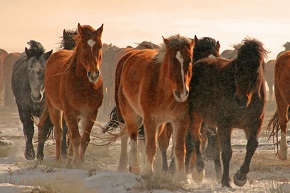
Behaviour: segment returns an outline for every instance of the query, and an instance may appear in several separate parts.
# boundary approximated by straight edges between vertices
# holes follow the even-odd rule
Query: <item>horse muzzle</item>
[[[87,72],[87,76],[90,82],[92,83],[96,83],[99,77],[100,73],[99,71],[94,72],[88,71]]]
[[[179,91],[175,90],[173,93],[174,97],[177,102],[183,102],[187,100],[189,93],[188,89],[187,91],[186,89],[185,92],[181,93]]]
[[[249,104],[250,102],[250,98],[248,96],[244,95],[235,95],[235,100],[238,105],[242,108],[246,108]]]
[[[31,94],[31,98],[33,102],[38,103],[42,102],[44,96],[44,92],[45,88],[44,90],[44,85],[42,85],[39,91],[40,92],[32,92]]]

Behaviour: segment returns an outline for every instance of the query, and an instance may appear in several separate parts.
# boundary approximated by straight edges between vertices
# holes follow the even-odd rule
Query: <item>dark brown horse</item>
[[[74,50],[60,50],[51,55],[47,62],[47,64],[44,81],[45,85],[45,96],[50,118],[54,126],[54,134],[56,142],[56,154],[55,159],[61,161],[60,151],[62,128],[62,116],[63,114],[68,128],[70,139],[70,144],[69,155],[72,156],[72,160],[71,164],[80,164],[84,159],[85,152],[90,140],[90,134],[98,113],[98,110],[102,103],[103,97],[103,85],[102,76],[100,71],[100,67],[102,59],[102,43],[101,38],[103,30],[103,25],[96,30],[88,25],[82,25],[78,24],[78,33],[76,36],[76,45]],[[80,135],[79,126],[79,122],[83,129],[83,133]]]
[[[190,105],[190,116],[193,122],[192,126],[194,130],[200,130],[203,120],[209,125],[218,128],[218,134],[221,144],[223,168],[223,173],[221,182],[222,186],[231,187],[229,172],[230,161],[232,156],[231,139],[231,135],[234,128],[239,128],[244,130],[248,141],[246,149],[247,150],[244,162],[241,167],[234,176],[234,183],[239,186],[243,186],[246,182],[252,157],[258,145],[258,138],[261,130],[264,117],[265,95],[265,87],[263,75],[264,67],[264,58],[267,52],[259,41],[254,39],[244,39],[238,53],[237,58],[233,60],[229,60],[222,58],[208,58],[200,60],[193,65],[193,76],[190,84],[191,87],[189,99]]]
[[[273,96],[274,90],[274,70],[276,62],[276,60],[269,60],[269,61],[265,63],[265,71],[264,76],[265,80],[267,83],[269,90],[269,96],[268,100],[270,101],[274,100]]]
[[[278,131],[281,130],[281,134],[280,149],[278,152],[278,157],[282,160],[286,160],[287,158],[288,143],[286,138],[287,136],[287,128],[289,119],[290,93],[290,78],[289,80],[290,74],[290,50],[278,57],[275,67],[275,79],[274,83],[275,89],[275,96],[277,105],[277,109],[271,120],[269,121],[268,125],[268,129],[272,128],[272,132],[270,136],[276,136],[277,142],[278,147]]]

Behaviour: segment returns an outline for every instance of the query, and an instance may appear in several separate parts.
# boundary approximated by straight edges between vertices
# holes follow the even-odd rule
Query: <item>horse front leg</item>
[[[79,165],[81,161],[79,158],[80,158],[79,153],[79,148],[81,140],[81,136],[79,132],[78,125],[78,119],[73,116],[74,115],[66,114],[64,113],[66,123],[67,123],[70,139],[71,144],[70,145],[69,156],[72,152],[72,158],[70,162],[71,166],[73,164]],[[61,146],[61,142],[60,144],[61,139],[62,131],[58,133],[59,137],[59,141],[58,148],[59,152],[58,152],[60,155]]]
[[[246,155],[243,163],[240,169],[241,170],[238,170],[234,176],[234,181],[235,185],[242,187],[247,181],[247,174],[248,174],[251,161],[252,157],[254,154],[257,148],[259,143],[258,140],[258,135],[261,129],[261,126],[258,126],[259,129],[253,128],[250,130],[250,134],[248,140],[246,148]]]
[[[287,128],[288,124],[287,124],[289,119],[288,116],[288,110],[289,106],[288,105],[283,103],[279,101],[279,103],[277,100],[277,109],[279,120],[279,124],[281,131],[281,135],[280,148],[278,151],[278,158],[281,160],[286,160],[288,156],[287,157],[288,151],[287,134]]]
[[[193,113],[191,122],[189,128],[192,138],[194,144],[192,153],[191,158],[195,164],[196,170],[193,170],[192,173],[192,177],[195,181],[200,182],[202,182],[204,178],[205,174],[205,165],[201,151],[202,140],[201,137],[201,129],[203,120],[202,119],[197,113]]]
[[[141,172],[143,176],[149,176],[153,174],[153,164],[155,157],[157,146],[157,135],[158,125],[159,125],[155,120],[150,117],[146,117],[145,115],[143,122],[144,120],[145,137],[146,155],[146,160]]]
[[[231,137],[232,129],[222,127],[218,127],[218,134],[220,138],[222,153],[223,169],[223,173],[221,181],[223,187],[225,186],[231,188],[231,180],[229,174],[229,167],[232,156]]]
[[[179,181],[183,181],[187,182],[187,177],[185,167],[185,155],[186,151],[185,146],[185,140],[188,129],[189,123],[189,117],[188,115],[183,117],[183,119],[175,121],[171,123],[173,128],[172,137],[173,137],[174,145],[174,150],[176,163],[176,167],[175,180]]]
[[[25,154],[24,152],[25,157],[27,160],[31,160],[35,159],[35,153],[34,148],[32,143],[32,139],[34,134],[34,123],[32,120],[32,116],[29,110],[21,109],[18,105],[20,119],[23,125],[23,131],[25,138],[26,145],[25,150]]]
[[[44,157],[44,146],[45,142],[49,136],[50,133],[53,129],[53,125],[49,117],[50,116],[47,116],[45,122],[42,124],[38,124],[38,140],[37,155],[37,159],[42,161]]]
[[[96,120],[97,113],[93,114],[95,115],[91,115],[84,117],[86,118],[81,119],[81,127],[82,127],[84,132],[81,138],[80,149],[79,155],[79,159],[82,163],[84,160],[84,156],[87,148],[90,141],[90,136],[92,128],[94,124],[95,118]]]

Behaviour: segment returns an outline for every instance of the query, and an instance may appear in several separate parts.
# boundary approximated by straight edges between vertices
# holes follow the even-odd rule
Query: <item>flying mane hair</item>
[[[167,48],[170,49],[176,46],[181,45],[185,45],[190,44],[192,40],[186,37],[182,36],[179,35],[181,34],[177,34],[178,35],[169,36],[171,37],[165,39],[169,40],[169,42],[166,46],[165,43],[163,43],[161,44],[159,49],[158,50],[158,54],[154,56],[154,59],[161,63],[163,62],[165,54],[167,50]]]
[[[34,40],[30,40],[30,41],[26,43],[31,46],[30,47],[29,50],[28,48],[30,55],[36,56],[38,59],[45,51],[45,50],[41,43],[38,42]]]

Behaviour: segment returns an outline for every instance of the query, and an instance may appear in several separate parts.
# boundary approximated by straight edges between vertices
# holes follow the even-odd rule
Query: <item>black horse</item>
[[[258,139],[264,118],[265,98],[265,88],[263,75],[264,67],[264,58],[268,52],[263,47],[262,43],[254,39],[245,39],[238,51],[237,58],[233,60],[228,60],[220,57],[216,58],[208,58],[200,60],[193,65],[193,75],[191,81],[190,95],[188,99],[190,103],[190,116],[193,122],[191,131],[198,133],[204,120],[209,126],[218,127],[218,136],[220,140],[222,152],[223,173],[221,182],[222,186],[231,187],[229,172],[229,166],[232,155],[231,140],[231,135],[234,128],[239,128],[244,130],[247,138],[246,155],[243,163],[241,167],[234,176],[234,183],[239,186],[243,186],[246,182],[252,157],[258,146]],[[193,135],[194,141],[200,141],[199,136]]]
[[[15,98],[19,113],[20,119],[23,125],[23,130],[26,142],[25,154],[25,158],[29,160],[35,159],[35,153],[32,142],[33,137],[34,133],[34,125],[33,116],[39,117],[42,113],[45,104],[44,95],[44,75],[45,71],[46,61],[52,53],[52,50],[46,53],[42,45],[36,41],[32,40],[27,43],[30,45],[30,49],[25,48],[26,55],[22,57],[14,64],[13,68],[11,84],[13,93]],[[44,155],[43,153],[44,143],[46,140],[49,133],[53,127],[52,123],[48,119],[45,123],[45,129],[41,132],[39,132],[38,139],[37,158],[42,159]]]

